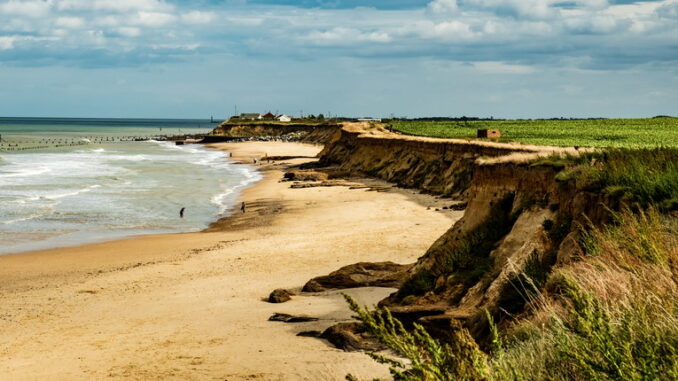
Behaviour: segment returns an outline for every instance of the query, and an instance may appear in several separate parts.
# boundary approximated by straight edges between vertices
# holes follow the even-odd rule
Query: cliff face
[[[467,199],[465,215],[430,247],[410,270],[407,279],[398,291],[380,303],[389,307],[397,318],[410,323],[416,321],[432,328],[448,326],[451,319],[461,320],[481,342],[487,331],[486,310],[499,321],[522,311],[529,293],[544,284],[525,285],[521,282],[542,282],[553,267],[567,262],[578,250],[575,239],[577,227],[590,221],[596,222],[606,218],[605,205],[612,202],[598,195],[579,190],[573,184],[556,181],[556,176],[562,167],[551,164],[536,165],[518,158],[550,155],[554,151],[533,147],[395,136],[385,131],[367,130],[363,127],[345,128],[335,133],[320,155],[320,163],[333,165],[350,172],[366,174],[436,194],[454,196]]]
[[[260,123],[251,123],[243,124],[223,123],[216,127],[210,134],[210,136],[219,137],[244,138],[257,137],[281,137],[289,135],[294,135],[296,139],[310,143],[325,143],[329,138],[339,127],[335,124],[330,123],[317,125],[286,123],[274,123],[262,122]]]
[[[396,315],[407,321],[417,320],[421,323],[437,326],[451,319],[462,320],[476,338],[482,342],[488,332],[486,310],[500,323],[522,312],[531,295],[542,289],[548,275],[555,267],[567,264],[580,250],[576,240],[579,227],[592,222],[596,223],[607,219],[607,210],[605,206],[614,203],[600,195],[578,190],[573,186],[556,181],[557,168],[550,166],[533,166],[522,164],[474,165],[468,190],[468,204],[464,216],[433,244],[411,269],[409,277],[400,290],[380,303],[392,309]]]
[[[345,170],[357,173],[361,173],[396,183],[400,186],[419,189],[435,194],[460,197],[464,196],[471,183],[476,160],[480,158],[490,160],[517,154],[522,155],[549,154],[552,150],[545,147],[519,146],[487,142],[443,139],[419,138],[393,134],[380,127],[357,123],[347,125],[337,130],[329,140],[320,155],[320,162],[324,165],[336,165]]]

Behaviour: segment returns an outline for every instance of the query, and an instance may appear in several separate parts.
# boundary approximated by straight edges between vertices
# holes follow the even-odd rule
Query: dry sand
[[[290,159],[283,164],[261,165],[265,179],[244,192],[241,199],[248,203],[247,212],[220,221],[214,232],[146,236],[83,246],[12,255],[0,256],[0,380],[157,379],[234,380],[340,380],[349,372],[362,377],[388,376],[386,370],[363,354],[341,352],[319,339],[294,336],[303,330],[319,330],[351,316],[338,291],[299,296],[284,304],[271,304],[261,300],[274,288],[299,289],[308,279],[359,261],[381,261],[412,262],[460,216],[460,212],[435,212],[433,208],[450,202],[397,189],[383,193],[345,187],[289,188],[290,183],[279,181],[287,164],[304,162],[311,159]],[[255,143],[214,144],[215,148],[233,152],[234,159],[249,161],[264,154],[314,156],[322,147],[293,143]],[[394,290],[369,288],[347,291],[363,304],[373,304]],[[310,315],[321,318],[316,322],[292,324],[266,321],[275,312]]]

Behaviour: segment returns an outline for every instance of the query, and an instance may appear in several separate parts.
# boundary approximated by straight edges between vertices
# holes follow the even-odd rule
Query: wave
[[[16,212],[12,214],[19,214],[18,216],[14,216],[14,218],[7,220],[0,220],[0,224],[9,225],[21,222],[28,221],[39,218],[48,216],[54,213],[54,209],[53,205],[42,205],[32,212],[24,215],[22,215]],[[12,213],[2,213],[6,216]]]
[[[252,168],[251,170],[245,170],[241,172],[247,177],[236,185],[230,185],[220,193],[213,196],[210,201],[219,207],[218,216],[224,215],[228,210],[234,206],[235,199],[234,196],[241,191],[261,179],[262,177],[260,173],[256,169]]]
[[[234,195],[237,189],[235,186],[231,188],[227,189],[223,192],[215,195],[211,198],[211,202],[219,207],[219,211],[218,211],[217,215],[222,215],[226,213],[228,209],[232,207],[232,200],[229,196]]]
[[[78,190],[62,193],[49,194],[40,197],[44,199],[55,200],[75,196],[92,191],[92,190],[102,187],[98,183]]]
[[[259,171],[248,165],[234,165],[225,153],[194,145],[175,146],[170,142],[135,142],[127,144],[106,145],[92,149],[75,148],[58,152],[37,152],[6,155],[7,159],[0,169],[0,223],[0,239],[4,247],[0,252],[11,252],[29,240],[39,242],[58,242],[60,237],[76,235],[88,239],[118,236],[166,231],[181,232],[201,230],[231,209],[239,192],[261,178]],[[177,211],[186,204],[190,206],[188,213],[181,219]]]
[[[37,168],[28,168],[15,170],[10,172],[0,173],[0,179],[7,177],[24,177],[41,175],[50,172],[50,168],[44,167]]]
[[[124,161],[144,161],[153,160],[150,156],[142,154],[136,154],[132,155],[109,155],[105,158],[109,161],[117,160]]]
[[[0,220],[0,224],[8,225],[16,223],[21,222],[27,221],[46,216],[52,214],[52,212],[48,212],[46,213],[36,213],[28,215],[11,220]]]
[[[174,143],[166,141],[160,141],[151,139],[146,142],[150,143],[155,144],[163,148],[171,150],[185,150],[187,146],[181,146],[177,145]]]

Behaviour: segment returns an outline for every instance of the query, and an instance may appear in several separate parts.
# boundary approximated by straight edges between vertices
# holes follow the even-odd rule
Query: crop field
[[[391,121],[390,126],[395,130],[405,134],[420,136],[447,138],[475,138],[477,129],[500,129],[502,137],[498,141],[540,145],[596,147],[625,147],[630,148],[657,147],[661,146],[678,148],[678,118],[661,117],[648,119],[608,119],[586,120],[530,120],[466,121]]]

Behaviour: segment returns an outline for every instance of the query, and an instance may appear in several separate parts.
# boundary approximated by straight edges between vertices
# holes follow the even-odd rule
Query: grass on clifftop
[[[671,147],[678,147],[678,118],[667,118],[629,119],[564,120],[518,120],[496,121],[392,121],[390,125],[394,130],[410,135],[449,138],[475,139],[477,129],[497,129],[501,130],[502,137],[499,141],[541,145],[597,147],[628,147],[632,148],[666,146]]]
[[[653,149],[613,149],[600,152],[585,154],[578,158],[571,158],[566,169],[559,173],[556,179],[563,182],[572,180],[576,182],[578,188],[601,193],[618,198],[627,203],[637,203],[643,208],[653,204],[664,210],[678,210],[678,148],[655,148]]]

